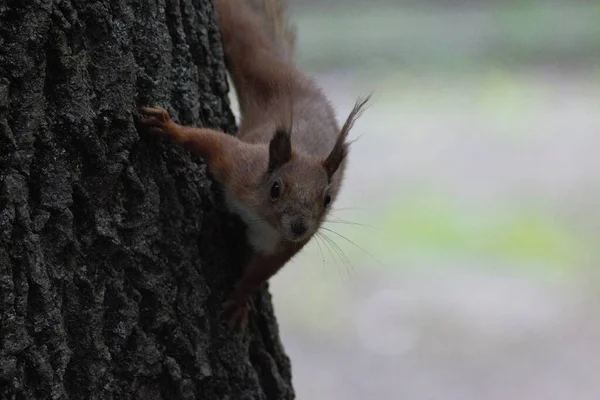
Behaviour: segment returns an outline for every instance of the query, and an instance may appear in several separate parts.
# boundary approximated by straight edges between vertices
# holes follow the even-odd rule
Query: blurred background
[[[329,223],[313,243],[273,279],[271,286],[283,342],[291,358],[297,399],[522,400],[600,400],[600,65],[600,3],[596,1],[509,1],[421,0],[417,1],[287,0],[298,29],[299,63],[322,84],[343,121],[358,96],[374,92],[371,105],[356,125],[345,187]]]

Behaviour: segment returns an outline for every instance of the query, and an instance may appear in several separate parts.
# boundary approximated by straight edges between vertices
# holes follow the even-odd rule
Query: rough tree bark
[[[0,397],[10,399],[293,399],[289,361],[281,346],[268,291],[257,293],[247,332],[230,331],[220,310],[248,254],[241,223],[226,212],[218,190],[202,163],[177,146],[156,138],[137,134],[134,111],[141,105],[163,105],[182,123],[234,131],[234,121],[227,98],[228,89],[219,36],[211,0],[0,0]]]

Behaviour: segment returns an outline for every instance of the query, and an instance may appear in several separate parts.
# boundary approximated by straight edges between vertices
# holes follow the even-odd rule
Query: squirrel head
[[[311,237],[318,229],[325,217],[337,193],[339,183],[333,179],[334,175],[341,167],[349,151],[348,134],[355,121],[361,113],[368,98],[357,102],[338,135],[335,144],[325,159],[293,151],[289,132],[281,129],[276,132],[269,144],[269,156],[268,167],[260,186],[261,206],[259,212],[266,220],[280,232],[284,239],[290,242],[301,242]]]
[[[298,153],[292,150],[289,134],[280,129],[275,134],[269,144],[269,157],[268,168],[261,181],[260,187],[261,205],[259,212],[270,224],[278,230],[284,239],[289,242],[301,242],[310,237],[317,230],[332,202],[334,193],[330,190],[331,178],[339,167],[346,153],[339,153],[326,164],[324,160]]]

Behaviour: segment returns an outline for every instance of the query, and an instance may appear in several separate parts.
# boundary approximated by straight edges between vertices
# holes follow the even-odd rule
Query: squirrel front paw
[[[171,119],[167,111],[160,107],[144,107],[139,110],[143,117],[138,121],[141,128],[153,134],[164,136],[173,136],[175,124]]]

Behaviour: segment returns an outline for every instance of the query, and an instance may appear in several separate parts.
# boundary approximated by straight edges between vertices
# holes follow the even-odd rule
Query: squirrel
[[[172,121],[167,111],[159,107],[145,107],[141,109],[140,127],[147,132],[168,137],[204,159],[214,179],[221,184],[229,210],[240,216],[247,226],[247,238],[253,250],[252,257],[223,307],[231,312],[229,327],[246,326],[250,295],[278,271],[306,245],[324,221],[340,190],[349,150],[348,134],[370,98],[359,99],[340,129],[332,106],[318,85],[299,70],[294,61],[295,31],[287,20],[281,0],[214,0],[223,46],[226,65],[238,97],[242,117],[237,137],[211,129],[182,126]]]

